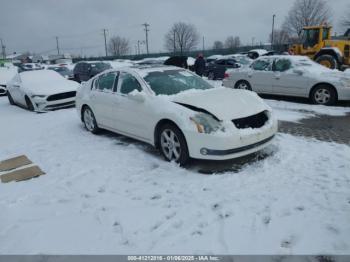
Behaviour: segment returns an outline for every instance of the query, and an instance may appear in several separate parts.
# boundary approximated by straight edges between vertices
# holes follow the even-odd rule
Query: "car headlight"
[[[199,113],[191,117],[190,118],[190,119],[196,126],[198,132],[200,133],[204,133],[209,134],[213,132],[215,132],[221,128],[222,128],[221,122],[216,119],[212,116],[208,114],[204,113]]]

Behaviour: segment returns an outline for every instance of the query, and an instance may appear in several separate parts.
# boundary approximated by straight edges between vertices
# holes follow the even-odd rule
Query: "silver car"
[[[350,100],[350,76],[342,72],[335,70],[331,70],[316,63],[307,57],[301,56],[271,56],[269,57],[262,57],[253,62],[250,67],[241,69],[226,71],[228,77],[224,79],[223,84],[226,87],[241,89],[246,89],[254,91],[258,93],[302,97],[309,98],[313,103],[318,104],[329,105],[333,104],[338,100]]]

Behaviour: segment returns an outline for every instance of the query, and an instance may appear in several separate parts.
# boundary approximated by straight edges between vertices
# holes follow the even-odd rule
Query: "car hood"
[[[213,88],[213,89],[194,92],[188,92],[180,93],[172,98],[173,102],[186,106],[187,105],[190,109],[197,108],[199,112],[204,110],[210,113],[220,120],[229,120],[246,117],[252,115],[259,113],[270,108],[256,94],[250,91],[242,90],[237,90],[226,88]]]
[[[44,83],[40,85],[34,85],[23,83],[23,87],[28,90],[33,94],[38,95],[47,95],[45,96],[61,93],[76,91],[79,86],[79,84],[73,81],[67,80],[66,81],[58,82],[52,82],[44,84]]]

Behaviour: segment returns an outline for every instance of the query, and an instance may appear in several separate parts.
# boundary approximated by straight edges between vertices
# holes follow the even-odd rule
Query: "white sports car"
[[[87,130],[96,133],[101,128],[125,135],[146,142],[160,149],[166,160],[171,161],[173,160],[183,165],[191,158],[201,159],[222,160],[234,158],[253,153],[265,147],[272,139],[277,131],[277,122],[274,117],[271,110],[255,93],[243,90],[234,90],[222,87],[215,88],[206,81],[187,70],[174,67],[156,66],[152,67],[133,67],[116,70],[105,71],[86,82],[77,90],[76,105],[79,116],[84,123]]]
[[[78,83],[66,79],[56,72],[51,70],[39,70],[37,71],[29,71],[16,74],[14,78],[7,85],[8,92],[7,93],[10,104],[27,108],[32,111],[40,112],[74,106],[75,102],[76,91],[79,85]]]

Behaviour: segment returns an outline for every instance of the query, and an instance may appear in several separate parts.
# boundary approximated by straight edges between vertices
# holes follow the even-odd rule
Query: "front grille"
[[[44,110],[51,110],[63,108],[76,106],[75,105],[75,101],[70,101],[72,102],[61,103],[59,104],[49,105],[44,108]]]
[[[346,57],[350,57],[350,45],[346,45],[344,51],[344,56]]]
[[[253,128],[259,128],[265,125],[265,124],[268,120],[268,116],[266,111],[265,111],[258,113],[258,114],[243,118],[237,119],[232,120],[232,121],[236,127],[236,128],[240,129]]]
[[[61,93],[49,96],[47,99],[47,101],[52,101],[65,99],[75,97],[76,95],[76,91],[72,91],[72,92]]]

